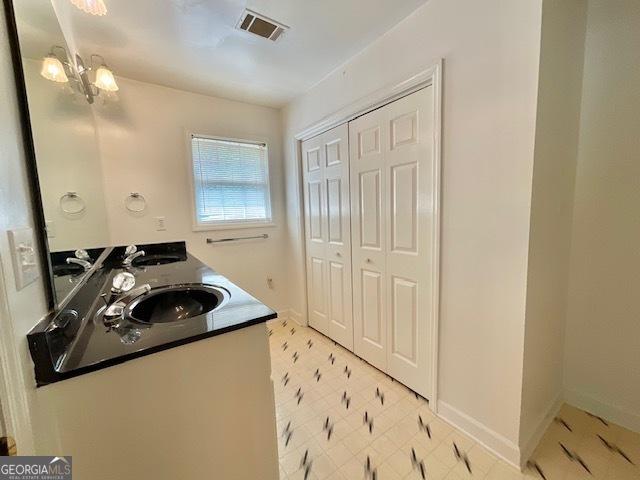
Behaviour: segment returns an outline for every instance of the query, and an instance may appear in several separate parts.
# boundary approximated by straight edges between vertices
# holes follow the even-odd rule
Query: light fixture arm
[[[106,62],[103,56],[102,56],[98,54],[92,54],[90,57],[90,70],[94,70],[96,67],[96,65],[100,66],[101,65],[106,66]],[[94,58],[96,58],[100,59],[100,63],[98,64],[94,63]]]
[[[70,60],[69,55],[65,47],[59,45],[55,45],[51,47],[49,55],[54,57],[58,59],[64,66],[68,68],[68,72],[66,73],[73,75],[73,69],[74,67]],[[56,51],[60,51],[64,54],[62,56],[57,54]]]
[[[59,59],[62,63],[66,65],[70,65],[69,58],[66,48],[62,46],[58,45],[53,45],[55,46],[52,46],[50,51],[50,55],[54,56]],[[58,50],[62,51],[64,55],[62,58],[56,54],[56,50]]]
[[[94,91],[93,86],[89,78],[88,73],[92,67],[87,68],[79,54],[76,54],[76,65],[80,82],[81,88],[84,95],[89,104],[94,103],[94,98],[100,91]]]

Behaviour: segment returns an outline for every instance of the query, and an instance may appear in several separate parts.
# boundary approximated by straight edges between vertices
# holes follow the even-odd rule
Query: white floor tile
[[[533,465],[521,472],[499,460],[474,441],[436,417],[429,408],[427,401],[314,330],[288,322],[285,327],[280,320],[269,323],[272,366],[275,396],[281,480],[305,480],[328,480],[364,480],[367,456],[378,480],[423,480],[422,472],[427,480],[523,480],[542,479],[533,464],[540,469],[548,480],[640,480],[640,435],[590,415],[572,406],[564,405],[556,421],[550,426],[532,458]],[[292,433],[287,444],[285,433],[288,425]],[[302,462],[306,452],[308,469]],[[572,458],[561,448],[560,443],[566,447]],[[455,455],[454,442],[459,451]]]

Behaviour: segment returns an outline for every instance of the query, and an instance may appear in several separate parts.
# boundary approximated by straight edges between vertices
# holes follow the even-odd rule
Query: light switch
[[[17,290],[21,290],[26,286],[35,281],[39,276],[39,271],[35,246],[34,241],[33,229],[29,227],[12,230],[8,232],[11,251],[12,255],[16,286]]]
[[[164,216],[160,216],[158,217],[154,217],[156,227],[156,231],[166,231],[166,227],[165,218]]]
[[[46,221],[45,226],[46,228],[47,238],[55,238],[56,236],[56,230],[54,221]]]

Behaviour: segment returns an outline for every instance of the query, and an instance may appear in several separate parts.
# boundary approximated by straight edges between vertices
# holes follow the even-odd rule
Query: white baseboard
[[[306,322],[302,315],[293,309],[286,308],[288,309],[282,309],[277,311],[278,318],[275,320],[271,320],[271,322],[276,321],[284,321],[282,320],[295,321],[299,325],[306,326]]]
[[[535,428],[531,433],[528,438],[520,442],[520,463],[521,467],[524,467],[537,447],[548,428],[558,414],[564,402],[562,394],[559,394],[549,406],[545,413],[539,417],[534,424]]]
[[[297,323],[302,326],[306,326],[307,324],[302,314],[293,309],[289,309],[289,318]]]
[[[442,401],[438,401],[437,415],[442,419],[454,427],[473,439],[496,456],[511,465],[515,468],[520,469],[520,451],[517,445],[498,433],[493,431],[468,415],[458,410],[454,407]]]
[[[640,433],[640,412],[634,412],[622,407],[605,403],[590,396],[573,390],[565,390],[565,399],[567,403],[576,407],[603,418],[628,429]]]

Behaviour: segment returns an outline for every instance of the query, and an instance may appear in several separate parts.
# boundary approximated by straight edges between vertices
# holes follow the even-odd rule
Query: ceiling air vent
[[[288,26],[284,25],[246,8],[238,23],[237,28],[241,29],[267,39],[274,41],[278,40],[282,36],[283,32],[289,28]]]

